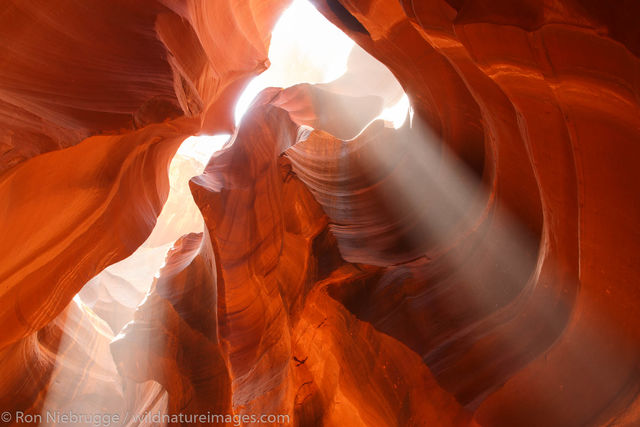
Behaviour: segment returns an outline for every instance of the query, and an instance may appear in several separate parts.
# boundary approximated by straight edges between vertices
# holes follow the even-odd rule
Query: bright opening
[[[325,83],[337,79],[347,71],[347,61],[355,43],[325,18],[307,0],[295,0],[279,19],[272,33],[269,53],[270,67],[250,82],[236,104],[235,119],[237,125],[257,94],[267,87],[288,87],[302,83]]]
[[[235,111],[235,121],[237,126],[253,100],[259,92],[268,87],[278,87],[285,88],[302,83],[314,84],[336,82],[349,71],[353,74],[337,84],[347,94],[360,95],[373,94],[382,96],[385,101],[385,110],[378,118],[390,122],[396,128],[403,124],[409,108],[409,102],[401,87],[392,74],[385,66],[367,53],[317,11],[307,0],[295,0],[279,19],[273,31],[269,50],[270,68],[252,80],[238,100]]]

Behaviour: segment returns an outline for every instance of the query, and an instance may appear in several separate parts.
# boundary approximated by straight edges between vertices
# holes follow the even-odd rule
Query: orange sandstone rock
[[[584,426],[635,425],[640,421],[638,361],[640,357],[638,200],[640,115],[638,4],[632,0],[606,3],[587,0],[504,1],[468,0],[314,0],[315,7],[393,72],[409,97],[413,109],[410,120],[398,130],[370,121],[398,95],[391,85],[371,94],[357,87],[357,60],[345,77],[329,84],[265,90],[256,100],[228,147],[213,156],[204,173],[190,181],[191,190],[206,223],[203,234],[186,234],[175,243],[146,298],[116,337],[98,314],[117,330],[128,307],[103,305],[108,299],[96,294],[94,311],[72,298],[98,271],[130,255],[148,237],[168,194],[167,167],[180,142],[191,134],[233,131],[232,105],[249,77],[266,69],[270,31],[287,1],[169,0],[142,2],[60,1],[6,2],[0,15],[0,297],[1,409],[35,414],[47,409],[126,408],[131,412],[285,414],[294,425]]]

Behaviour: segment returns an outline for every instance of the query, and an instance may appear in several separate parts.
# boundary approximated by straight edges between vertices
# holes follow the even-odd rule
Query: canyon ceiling
[[[411,102],[411,116],[397,129],[375,117],[398,95],[382,84],[377,94],[360,88],[355,65],[334,82],[262,90],[236,129],[233,112],[237,98],[252,78],[267,69],[271,31],[291,0],[4,0],[0,10],[0,410],[40,415],[44,410],[144,413],[288,414],[292,426],[640,426],[640,3],[635,0],[312,0],[318,11],[392,72]],[[177,237],[140,306],[127,306],[127,295],[140,291],[110,275],[92,283],[90,305],[75,297],[103,269],[130,256],[148,239],[169,194],[168,166],[183,140],[192,135],[233,134],[198,176],[182,176],[204,221],[203,231]]]

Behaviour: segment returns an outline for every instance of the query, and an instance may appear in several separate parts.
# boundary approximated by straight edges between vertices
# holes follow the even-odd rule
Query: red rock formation
[[[219,273],[217,280],[219,294],[218,317],[232,381],[235,414],[274,413],[288,414],[296,425],[339,424],[346,421],[351,425],[380,425],[422,423],[442,425],[466,424],[470,417],[453,399],[439,388],[418,356],[405,347],[358,320],[330,296],[331,289],[354,286],[359,282],[374,280],[377,276],[377,268],[344,264],[337,250],[335,239],[327,229],[327,217],[285,160],[278,155],[296,141],[297,131],[286,111],[276,107],[278,94],[270,104],[256,105],[245,117],[232,146],[214,155],[204,174],[192,180],[194,198],[202,210],[212,242]]]
[[[46,2],[8,2],[2,15],[2,56],[13,60],[2,63],[3,147],[1,194],[6,203],[1,220],[3,231],[2,254],[6,260],[0,267],[4,304],[2,323],[8,325],[0,337],[0,342],[8,344],[43,327],[60,312],[84,283],[104,267],[131,254],[150,232],[167,194],[166,167],[182,139],[201,130],[230,129],[229,120],[215,114],[216,109],[227,111],[242,84],[266,62],[269,31],[284,3],[275,1],[271,8],[236,14],[230,5],[211,9],[207,2],[172,2],[141,5],[125,2],[109,5],[99,2],[64,1],[54,7]],[[242,29],[224,43],[216,42],[216,35],[230,28]],[[208,24],[213,14],[220,23],[218,28]],[[181,37],[181,46],[175,46],[172,37]],[[213,67],[221,57],[227,60]],[[238,57],[238,48],[247,53]],[[175,118],[183,114],[195,118]]]
[[[149,236],[168,193],[167,165],[184,138],[200,131],[231,130],[230,114],[220,115],[219,111],[230,112],[233,100],[249,77],[265,68],[270,29],[286,2],[266,2],[239,13],[229,4],[211,7],[209,1],[135,3],[121,0],[111,4],[70,0],[51,4],[47,2],[6,2],[0,16],[0,50],[4,60],[0,68],[1,156],[0,164],[1,234],[0,297],[2,301],[0,343],[7,359],[15,358],[16,364],[3,366],[2,390],[10,390],[15,382],[10,379],[28,369],[29,359],[21,356],[39,332],[62,312],[82,286],[105,267],[130,255]],[[46,376],[31,385],[24,398],[7,401],[3,408],[41,410],[42,400],[37,396],[48,391]]]
[[[181,413],[194,415],[211,413],[224,414],[230,413],[231,394],[229,377],[219,344],[215,308],[217,304],[216,289],[216,266],[213,261],[210,243],[203,239],[201,234],[189,234],[178,240],[167,256],[166,263],[146,298],[136,311],[132,322],[126,325],[110,346],[120,375],[134,383],[143,383],[153,380],[160,384],[168,394],[167,414]],[[128,412],[133,413],[142,403],[132,398],[128,403]]]
[[[107,266],[130,255],[148,237],[168,194],[167,167],[180,142],[188,135],[233,130],[232,105],[248,77],[265,69],[270,30],[286,1],[167,1],[7,2],[0,17],[0,68],[0,229],[0,297],[1,409],[30,412],[86,408],[173,413],[286,414],[294,425],[559,425],[634,425],[640,423],[640,319],[637,315],[640,253],[637,153],[640,139],[640,45],[637,3],[581,0],[509,1],[313,0],[320,11],[393,72],[412,102],[412,120],[396,131],[371,120],[394,95],[348,92],[350,77],[330,84],[266,90],[259,96],[234,136],[233,144],[213,156],[204,173],[191,181],[191,190],[206,223],[204,234],[186,234],[176,242],[147,296],[117,338],[91,309],[71,299],[87,281]],[[95,305],[115,330],[120,324],[108,307]]]
[[[632,230],[640,215],[634,183],[640,178],[632,160],[638,140],[638,33],[628,14],[638,13],[638,4],[559,1],[514,3],[474,1],[449,2],[317,1],[318,7],[374,56],[382,59],[399,78],[420,116],[471,169],[482,173],[492,201],[506,205],[517,220],[538,236],[537,266],[515,300],[475,327],[448,331],[442,344],[435,349],[405,332],[407,318],[424,321],[415,308],[429,309],[433,304],[378,309],[366,302],[388,305],[384,297],[401,291],[409,285],[414,299],[428,291],[416,289],[416,273],[407,285],[397,278],[380,284],[380,298],[369,290],[367,302],[358,301],[363,317],[391,335],[400,337],[422,353],[441,384],[477,410],[476,419],[485,425],[600,425],[637,423],[637,362],[640,349],[636,311],[639,268],[635,255],[640,241]],[[457,300],[432,291],[437,297],[435,307],[446,312],[456,308]],[[484,291],[500,291],[503,281],[472,279]],[[442,333],[455,324],[439,317]],[[430,260],[427,271],[437,264],[437,259]],[[436,290],[443,281],[436,278]]]

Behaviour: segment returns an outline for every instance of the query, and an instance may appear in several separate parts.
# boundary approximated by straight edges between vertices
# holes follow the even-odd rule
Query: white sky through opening
[[[235,121],[237,126],[254,99],[266,87],[288,87],[302,83],[327,83],[339,78],[347,71],[347,61],[355,43],[345,34],[331,23],[306,0],[294,0],[291,5],[282,15],[276,24],[272,33],[269,53],[270,67],[264,72],[251,80],[240,96],[235,107]],[[219,135],[211,136],[201,135],[187,138],[178,151],[180,155],[191,157],[206,165],[211,155],[223,147],[231,135]],[[388,121],[396,128],[403,125],[409,109],[409,100],[405,94],[396,105],[386,108],[378,118]]]
[[[279,19],[272,33],[269,52],[270,68],[252,80],[240,97],[235,107],[235,120],[237,125],[256,95],[262,90],[268,87],[288,87],[302,83],[325,83],[337,79],[347,71],[347,59],[355,43],[321,14],[307,0],[295,0]]]

